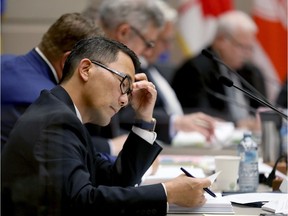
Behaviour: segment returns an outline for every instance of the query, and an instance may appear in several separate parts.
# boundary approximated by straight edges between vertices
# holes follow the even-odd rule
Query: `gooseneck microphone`
[[[257,97],[248,91],[245,90],[235,85],[234,85],[233,81],[228,78],[224,76],[220,76],[219,79],[219,81],[223,84],[228,87],[233,87],[241,91],[247,95],[251,98],[255,100],[261,104],[270,108],[279,114],[284,118],[287,120],[288,116],[282,112],[277,109],[269,103],[263,100],[258,97]]]
[[[201,53],[206,57],[210,59],[219,63],[224,66],[231,72],[237,76],[240,81],[252,91],[258,95],[258,97],[261,97],[261,99],[268,103],[267,99],[256,89],[248,82],[234,70],[226,64],[221,60],[215,56],[212,52],[206,49],[203,49]]]

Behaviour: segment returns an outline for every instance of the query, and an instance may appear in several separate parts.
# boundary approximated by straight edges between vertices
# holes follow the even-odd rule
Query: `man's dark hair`
[[[135,53],[131,50],[125,45],[117,41],[109,39],[105,37],[101,36],[97,36],[92,38],[80,40],[75,46],[66,60],[63,71],[63,75],[62,79],[60,83],[65,81],[69,79],[73,74],[76,66],[82,59],[86,58],[100,62],[104,64],[108,64],[116,61],[118,56],[119,52],[122,52],[128,55],[131,59],[134,65],[135,71],[139,71],[140,63],[138,58]]]

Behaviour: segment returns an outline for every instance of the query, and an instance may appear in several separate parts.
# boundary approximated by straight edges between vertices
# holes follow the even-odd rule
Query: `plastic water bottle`
[[[258,158],[258,148],[257,144],[252,138],[252,134],[249,130],[249,132],[245,132],[243,138],[240,142],[238,146],[238,156],[240,156],[241,157],[239,167],[239,190],[242,192],[254,192],[257,190],[259,182]]]
[[[283,119],[282,122],[282,126],[280,130],[281,142],[282,152],[281,150],[282,155],[288,156],[288,121],[287,119]],[[288,109],[286,109],[284,110],[283,111],[287,116],[288,114]]]
[[[280,130],[281,139],[282,145],[282,154],[287,156],[288,154],[288,122],[287,120],[283,120],[281,129]]]

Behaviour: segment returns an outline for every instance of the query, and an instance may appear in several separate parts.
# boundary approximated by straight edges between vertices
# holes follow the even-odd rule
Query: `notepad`
[[[201,213],[220,214],[235,214],[234,210],[230,201],[226,199],[219,194],[215,194],[217,195],[217,198],[214,198],[206,194],[207,201],[206,202],[203,206],[199,207],[183,207],[175,205],[171,205],[170,204],[168,213],[197,213],[197,214]]]
[[[288,214],[288,194],[280,194],[283,195],[278,197],[280,198],[274,199],[265,204],[261,207],[264,211],[265,210],[275,213],[277,213]]]

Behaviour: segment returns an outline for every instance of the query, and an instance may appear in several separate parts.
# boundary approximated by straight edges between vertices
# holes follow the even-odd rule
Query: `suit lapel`
[[[78,127],[81,127],[83,134],[82,134],[87,144],[87,149],[88,155],[87,162],[87,166],[89,170],[91,178],[91,182],[95,185],[95,175],[94,158],[95,154],[91,137],[88,131],[84,125],[82,123],[82,125]],[[58,85],[59,86],[57,86],[51,90],[51,94],[52,94],[56,97],[61,101],[67,105],[75,114],[76,116],[76,111],[74,105],[74,104],[69,95],[64,89],[64,88]]]

